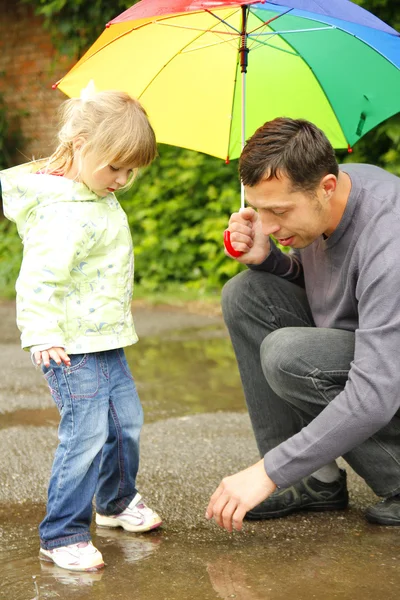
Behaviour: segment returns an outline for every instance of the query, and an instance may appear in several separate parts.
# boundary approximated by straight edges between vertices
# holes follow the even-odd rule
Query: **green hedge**
[[[143,289],[151,291],[163,289],[170,284],[185,282],[186,286],[198,289],[209,289],[218,288],[242,268],[238,263],[227,258],[223,250],[223,233],[231,213],[240,208],[240,186],[237,171],[237,161],[227,165],[223,161],[198,153],[177,148],[160,145],[159,150],[160,155],[149,169],[140,174],[131,190],[120,198],[128,217],[134,241],[136,262],[135,267],[136,279]]]

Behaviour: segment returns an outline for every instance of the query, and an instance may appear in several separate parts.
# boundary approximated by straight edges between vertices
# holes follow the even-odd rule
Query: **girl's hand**
[[[40,351],[35,352],[34,356],[36,364],[40,365],[42,361],[45,367],[50,367],[50,359],[53,359],[59,366],[63,362],[66,366],[70,366],[71,362],[70,358],[62,347],[53,347],[46,350]]]
[[[270,246],[269,237],[262,232],[260,219],[258,214],[253,208],[247,207],[231,215],[228,228],[230,233],[230,241],[235,250],[243,252],[243,255],[237,258],[238,262],[246,264],[259,264],[263,262],[270,252]],[[225,249],[225,254],[230,255]]]

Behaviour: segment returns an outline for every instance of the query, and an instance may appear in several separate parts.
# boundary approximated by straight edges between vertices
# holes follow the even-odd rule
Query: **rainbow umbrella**
[[[347,0],[283,0],[255,2],[248,0],[142,0],[108,23],[105,30],[78,63],[55,86],[74,98],[92,79],[97,90],[120,89],[140,99],[148,112],[159,142],[188,148],[229,160],[239,156],[246,138],[265,122],[279,116],[311,120],[324,131],[335,148],[351,147],[374,126],[400,111],[400,34],[367,11]],[[229,232],[225,232],[225,244],[230,253],[237,256],[230,243]],[[244,206],[243,185],[240,204]]]
[[[121,89],[140,99],[149,114],[159,142],[188,148],[226,159],[238,158],[245,140],[263,123],[278,116],[308,119],[324,130],[335,149],[353,145],[372,128],[400,110],[400,34],[368,12],[348,0],[330,0],[326,2],[311,0],[279,0],[261,2],[226,0],[142,0],[108,23],[105,30],[82,58],[56,86],[72,98],[93,78],[97,90]]]

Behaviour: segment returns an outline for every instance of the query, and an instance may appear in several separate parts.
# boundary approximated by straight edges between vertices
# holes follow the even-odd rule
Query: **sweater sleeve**
[[[324,465],[358,446],[388,424],[400,407],[400,308],[398,294],[400,287],[400,270],[398,264],[399,245],[397,234],[372,240],[369,231],[369,238],[359,245],[357,261],[358,266],[357,281],[355,285],[355,294],[358,304],[359,326],[355,333],[355,353],[345,388],[321,412],[314,420],[295,435],[268,452],[264,458],[265,471],[279,487],[290,485]],[[386,223],[386,231],[393,230],[394,224]]]
[[[300,253],[298,250],[293,250],[289,253],[282,252],[276,245],[272,239],[270,238],[271,250],[267,258],[260,265],[247,265],[250,269],[255,270],[266,271],[276,275],[300,286],[304,288],[304,279],[303,270]]]
[[[65,297],[74,293],[72,274],[73,269],[80,269],[85,263],[85,259],[91,246],[88,230],[79,218],[79,207],[75,204],[71,210],[69,202],[55,206],[53,205],[37,209],[31,213],[27,223],[24,239],[24,253],[20,273],[16,284],[17,296],[17,325],[21,332],[21,344],[24,350],[36,345],[48,344],[49,339],[54,346],[65,347]]]

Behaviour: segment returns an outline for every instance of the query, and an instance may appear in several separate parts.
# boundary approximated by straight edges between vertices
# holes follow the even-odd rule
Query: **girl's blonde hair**
[[[117,164],[121,166],[135,165],[135,169],[149,165],[157,155],[156,138],[144,108],[138,101],[124,92],[109,90],[95,93],[85,100],[79,99],[71,99],[66,101],[61,105],[60,114],[61,128],[58,135],[59,144],[55,151],[46,162],[45,171],[50,172],[59,172],[66,173],[71,168],[74,158],[73,141],[79,137],[84,138],[85,142],[81,150],[81,156],[83,160],[89,154],[93,154],[96,159],[98,170],[110,164]]]

